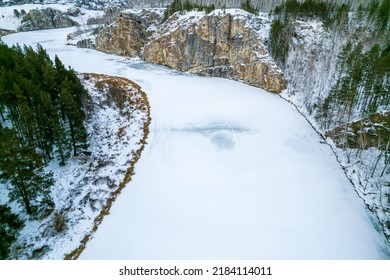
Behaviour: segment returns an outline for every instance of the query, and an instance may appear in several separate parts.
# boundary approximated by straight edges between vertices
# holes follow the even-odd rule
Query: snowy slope
[[[93,71],[130,78],[142,85],[150,100],[152,112],[151,134],[148,145],[136,168],[136,175],[118,199],[81,256],[84,259],[333,259],[366,259],[389,258],[384,254],[388,249],[376,220],[365,207],[336,161],[331,150],[292,106],[277,96],[252,87],[224,79],[204,78],[183,74],[160,67],[88,50],[65,46],[65,38],[68,30],[54,30],[11,35],[3,38],[8,43],[42,44],[51,55],[58,54],[63,61],[79,71],[89,72]]]
[[[88,91],[91,99],[88,104],[86,127],[89,135],[88,139],[90,156],[71,157],[65,166],[60,166],[54,159],[45,170],[53,172],[54,185],[52,189],[52,197],[56,210],[47,217],[36,219],[30,219],[17,203],[11,203],[15,213],[21,212],[21,216],[25,222],[25,226],[22,230],[18,239],[13,246],[11,258],[18,259],[62,259],[78,247],[85,236],[91,233],[96,223],[96,219],[107,205],[107,200],[119,194],[121,183],[129,180],[127,172],[138,158],[142,148],[145,135],[144,127],[148,121],[148,109],[143,105],[145,101],[144,97],[133,85],[124,83],[127,97],[122,111],[105,90],[99,89],[96,80],[107,86],[105,80],[116,81],[120,80],[113,77],[89,77],[84,79],[84,75],[79,75]],[[7,193],[5,186],[0,183],[0,203],[7,203]],[[63,224],[60,230],[58,224]],[[23,36],[27,37],[25,32]]]
[[[84,8],[89,9],[98,10],[102,10],[108,7],[126,7],[130,5],[135,0],[0,0],[0,7],[5,6],[15,6],[21,4],[35,4],[37,3],[46,5],[51,4],[66,4],[70,3],[75,6]]]
[[[77,16],[68,16],[81,25],[87,24],[87,20],[91,18],[98,18],[104,15],[104,9],[117,7],[125,9],[131,7],[139,8],[148,7],[165,7],[168,1],[159,1],[157,4],[155,1],[147,0],[96,0],[92,1],[80,0],[73,1],[59,0],[45,0],[41,3],[33,0],[29,1],[27,0],[22,2],[12,1],[0,1],[0,29],[11,30],[16,30],[21,24],[23,16],[17,17],[13,14],[15,9],[19,12],[23,10],[27,13],[33,9],[42,9],[51,8],[59,10],[64,13],[71,9],[79,8],[81,13]]]
[[[357,19],[351,14],[352,21],[345,32],[330,31],[323,27],[323,23],[317,20],[296,21],[294,25],[294,35],[290,43],[289,53],[284,72],[286,78],[289,83],[288,89],[282,93],[283,97],[293,103],[318,131],[325,135],[327,131],[322,130],[320,122],[316,117],[318,108],[329,94],[331,89],[336,84],[339,76],[338,67],[338,56],[348,41],[355,42],[356,30],[368,23]],[[332,146],[349,179],[352,181],[357,192],[364,200],[367,206],[378,216],[386,234],[390,237],[390,230],[387,225],[390,220],[390,205],[387,197],[390,191],[388,184],[390,180],[390,172],[381,173],[385,166],[385,157],[378,161],[378,157],[381,151],[376,148],[365,149],[360,155],[358,149],[346,149],[338,148],[331,138],[327,138],[327,142]],[[368,49],[373,42],[368,38],[373,35],[368,31],[365,38],[359,38]],[[362,112],[355,110],[350,122],[357,121],[365,117]],[[377,170],[372,174],[372,166],[378,166]]]
[[[127,8],[130,7],[138,8],[149,7],[165,7],[173,1],[171,0],[158,0],[160,1],[152,0],[0,0],[0,7],[7,6],[14,6],[22,4],[31,4],[38,3],[47,5],[50,4],[64,4],[71,3],[77,7],[79,7],[91,10],[102,10],[111,7]]]
[[[22,16],[18,18],[13,14],[15,9],[19,11],[24,10],[28,13],[31,9],[42,9],[51,8],[59,10],[64,13],[69,9],[74,7],[74,5],[70,3],[64,4],[47,4],[43,5],[39,4],[27,4],[11,6],[4,7],[0,7],[0,29],[12,30],[16,30],[21,24]],[[80,8],[81,12],[79,16],[76,17],[70,16],[71,19],[77,22],[81,25],[83,25],[87,23],[88,18],[103,16],[103,11],[99,11],[89,10],[84,8]]]

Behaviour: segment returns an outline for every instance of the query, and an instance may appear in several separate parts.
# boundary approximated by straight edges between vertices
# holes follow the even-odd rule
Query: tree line
[[[325,27],[326,28],[331,29],[335,27],[342,28],[348,23],[349,13],[352,9],[349,2],[317,0],[306,0],[302,1],[294,0],[288,0],[271,10],[269,14],[273,16],[270,32],[269,49],[271,54],[274,58],[281,68],[283,68],[288,55],[290,42],[294,33],[294,21],[297,20],[316,19],[322,21]]]
[[[317,120],[323,129],[325,130],[348,123],[355,117],[368,118],[381,111],[388,111],[390,104],[390,0],[373,0],[367,3],[359,5],[354,17],[348,20],[350,25],[357,26],[359,22],[365,22],[364,27],[355,31],[357,36],[349,39],[343,49],[338,56],[338,61],[336,83],[331,89],[329,94],[322,102],[318,108],[317,115]],[[363,35],[359,41],[359,34],[364,34],[369,33],[370,39]]]
[[[226,9],[226,4],[222,5],[220,1],[218,4],[211,3],[209,4],[204,4],[203,1],[178,0],[173,0],[171,4],[167,6],[164,15],[164,21],[166,21],[170,16],[176,12],[190,11],[192,10],[205,11],[207,14],[218,8]],[[252,5],[251,0],[240,0],[240,4],[238,7],[250,13],[257,14],[259,10]]]
[[[0,182],[7,187],[10,201],[15,201],[23,205],[27,214],[31,216],[52,212],[54,206],[50,196],[53,183],[52,174],[44,171],[48,163],[54,159],[58,161],[60,165],[65,165],[67,159],[73,154],[75,156],[88,151],[87,132],[84,124],[85,116],[83,106],[87,97],[87,93],[74,71],[65,67],[56,55],[54,64],[44,49],[39,45],[36,50],[31,47],[26,47],[15,46],[11,48],[0,43]],[[13,228],[20,224],[17,218],[9,214],[9,208],[3,204],[0,209],[0,229],[5,231],[12,236]],[[12,240],[5,232],[1,237],[1,243]]]
[[[287,0],[270,11],[270,13],[274,18],[271,26],[269,46],[270,52],[282,68],[288,54],[289,44],[294,33],[294,20],[316,19],[322,21],[325,27],[332,32],[346,29],[351,20],[350,18],[350,12],[354,10],[357,15],[356,20],[363,22],[368,23],[370,28],[369,32],[376,36],[380,43],[387,43],[390,39],[390,0],[373,0],[366,2],[360,2],[355,11],[352,6],[352,2],[344,1],[326,0]]]
[[[350,122],[354,113],[358,112],[363,116],[367,117],[375,113],[379,110],[388,110],[390,105],[390,43],[382,47],[378,44],[365,51],[361,42],[355,46],[349,41],[339,56],[338,75],[336,83],[332,88],[330,93],[324,101],[318,115],[322,125],[325,130],[335,126]]]
[[[272,9],[270,13],[273,18],[271,25],[268,44],[269,51],[280,67],[284,69],[289,56],[291,43],[296,35],[296,20],[306,21],[315,20],[322,23],[326,33],[343,46],[335,59],[336,71],[325,72],[334,82],[331,88],[325,93],[320,92],[318,97],[312,96],[311,89],[301,91],[303,101],[308,113],[314,117],[319,128],[328,136],[332,137],[338,147],[342,149],[347,162],[361,166],[359,179],[364,190],[368,184],[384,189],[390,186],[389,178],[384,176],[390,173],[390,116],[389,112],[390,104],[390,0],[357,1],[353,2],[314,0],[288,0]],[[388,201],[384,202],[384,209],[388,209],[390,204],[390,195],[384,191]],[[386,225],[390,231],[390,221]],[[314,68],[317,61],[312,61]],[[296,81],[303,80],[299,76]],[[290,90],[294,91],[293,83]]]
[[[241,0],[189,0],[191,3],[201,5],[199,4],[206,5],[210,5],[214,4],[216,8],[220,8],[224,7],[229,8],[241,8],[242,4],[247,1]],[[257,10],[261,12],[268,12],[283,4],[286,0],[253,0],[250,5]],[[364,1],[338,0],[323,0],[323,2],[329,2],[341,5],[342,4],[347,3],[352,6],[355,10],[359,3]],[[304,1],[300,0],[299,3]]]
[[[200,4],[195,4],[188,0],[184,1],[180,0],[174,0],[171,4],[167,6],[165,11],[164,14],[163,20],[165,21],[172,15],[177,12],[190,11],[196,9],[199,11],[206,11],[206,13],[209,13],[215,9],[215,5],[214,4],[205,6],[206,5]]]
[[[50,194],[54,183],[51,173],[44,170],[48,163],[55,159],[61,165],[65,165],[72,154],[76,156],[82,153],[88,153],[87,131],[84,125],[85,118],[84,105],[87,97],[87,93],[74,71],[65,67],[57,56],[52,61],[45,50],[40,45],[36,48],[15,46],[10,48],[4,44],[0,43],[0,182],[7,186],[10,201],[15,201],[24,207],[26,213],[33,217],[37,215],[46,215],[52,211],[54,207]],[[4,259],[8,252],[9,246],[15,239],[15,234],[22,224],[18,216],[12,214],[9,207],[5,205],[0,205],[0,257]]]

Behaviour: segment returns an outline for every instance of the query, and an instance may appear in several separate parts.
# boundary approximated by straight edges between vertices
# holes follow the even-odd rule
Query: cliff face
[[[166,23],[161,25],[161,15],[145,10],[141,12],[132,12],[120,14],[117,18],[115,23],[103,29],[96,37],[96,49],[102,51],[131,57],[139,55],[147,62],[165,65],[178,70],[210,76],[234,79],[275,93],[279,93],[286,88],[286,82],[282,73],[268,54],[263,44],[260,34],[262,25],[260,19],[250,14],[243,12],[235,14],[215,13],[206,16],[203,12],[190,12],[184,15],[174,14]]]
[[[108,25],[109,24],[113,23],[116,19],[116,18],[120,13],[121,9],[117,7],[109,7],[104,10],[104,14],[100,16],[96,17],[92,17],[88,18],[87,23],[87,25],[104,24]]]
[[[31,10],[26,14],[22,20],[22,25],[18,29],[18,31],[28,31],[48,29],[61,28],[69,27],[78,25],[79,24],[68,17],[68,16],[63,14],[61,11],[50,8],[48,8],[41,10]]]
[[[259,35],[248,22],[254,18],[249,14],[240,15],[222,14],[205,15],[201,13],[192,12],[184,16],[175,15],[155,33],[150,41],[145,47],[143,55],[144,61],[166,65],[175,69],[211,76],[230,78],[276,93],[280,92],[286,88],[286,83],[281,72],[266,51]]]
[[[161,21],[161,15],[152,11],[144,10],[138,13],[120,13],[117,17],[115,23],[110,25],[99,32],[96,38],[96,49],[100,51],[131,57],[138,55],[141,49],[147,42],[153,31],[153,26]]]

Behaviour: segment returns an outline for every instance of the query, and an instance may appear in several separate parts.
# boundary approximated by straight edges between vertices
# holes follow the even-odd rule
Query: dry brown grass
[[[90,74],[84,74],[84,77],[87,81],[92,79],[95,83],[97,88],[102,91],[107,88],[108,94],[108,102],[116,102],[120,109],[124,102],[127,101],[130,106],[134,106],[134,108],[140,110],[144,111],[148,109],[149,104],[147,100],[146,95],[141,89],[139,85],[128,79],[120,77],[111,76],[100,74],[88,73]],[[136,93],[140,93],[140,97],[135,94]],[[131,89],[136,90],[133,93]]]
[[[117,133],[118,137],[121,138],[125,136],[126,134],[125,128],[127,127],[122,127],[120,128],[119,129]]]
[[[60,212],[56,212],[53,219],[55,229],[57,233],[61,232],[65,229],[66,225],[65,223],[65,219],[63,215],[64,214]]]
[[[139,85],[129,80],[124,78],[98,74],[89,73],[83,75],[86,80],[94,79],[97,87],[101,89],[107,86],[112,86],[119,89],[129,89],[130,86],[135,89],[136,93],[140,96],[134,99],[134,93],[128,92],[128,90],[123,91],[123,94],[126,94],[129,104],[133,104],[136,109],[142,110],[147,112],[147,119],[143,127],[144,136],[140,142],[141,146],[133,155],[134,156],[126,172],[123,180],[118,187],[112,194],[99,214],[94,221],[94,225],[92,231],[82,239],[80,246],[70,253],[65,256],[64,260],[74,260],[78,258],[85,248],[93,233],[96,231],[106,215],[110,214],[110,208],[122,191],[128,182],[132,181],[132,177],[135,173],[134,172],[135,165],[141,156],[143,150],[147,142],[147,138],[149,134],[149,126],[151,122],[150,111],[150,105],[147,98],[146,93],[142,91]]]

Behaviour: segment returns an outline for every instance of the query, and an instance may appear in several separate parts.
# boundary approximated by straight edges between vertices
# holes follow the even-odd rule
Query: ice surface
[[[64,63],[81,72],[95,72],[126,77],[139,83],[147,94],[151,105],[152,124],[147,146],[135,170],[136,174],[115,203],[83,253],[80,259],[374,259],[387,258],[388,246],[378,229],[378,223],[366,208],[339,166],[332,152],[294,107],[277,96],[256,88],[224,79],[199,77],[181,73],[169,69],[98,52],[64,45],[66,36],[72,29],[63,29],[17,34],[4,37],[6,43],[42,44],[52,56],[56,53]]]

